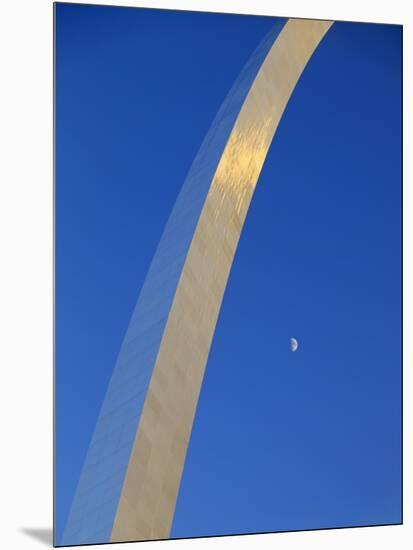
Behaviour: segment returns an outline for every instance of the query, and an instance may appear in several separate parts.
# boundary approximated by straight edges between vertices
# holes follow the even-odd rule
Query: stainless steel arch
[[[279,121],[297,82],[308,61],[332,23],[323,20],[280,20],[251,58],[224,102],[192,166],[170,218],[147,276],[119,354],[90,445],[61,544],[79,544],[168,538],[170,531],[190,434],[206,363],[223,295],[242,228],[257,181]]]
[[[206,363],[223,296],[240,235],[253,193],[275,131],[293,90],[311,55],[330,26],[331,22],[308,20],[289,20],[279,35],[262,65],[242,106],[215,173],[189,249],[162,338],[130,460],[112,533],[111,541],[168,538],[187,448]]]

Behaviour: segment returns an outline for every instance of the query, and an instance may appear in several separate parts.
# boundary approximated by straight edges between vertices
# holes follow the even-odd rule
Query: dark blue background
[[[393,26],[339,23],[332,27],[309,64],[287,107],[266,161],[243,232],[226,293],[205,377],[176,510],[172,536],[185,536],[400,522],[400,274],[400,127],[401,29]],[[246,60],[275,21],[267,18],[57,4],[56,128],[56,507],[57,533],[60,537],[106,387],[141,286],[166,221],[190,165],[215,114]],[[294,355],[288,350],[291,335],[299,339],[300,348]]]

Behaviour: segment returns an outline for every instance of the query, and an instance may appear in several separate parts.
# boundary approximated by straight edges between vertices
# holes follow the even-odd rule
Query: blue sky
[[[401,29],[395,26],[335,23],[312,58],[287,107],[264,166],[237,251],[209,359],[187,457],[172,530],[173,537],[400,522],[400,317],[400,271]],[[269,18],[57,4],[56,255],[56,514],[58,539],[63,528],[99,409],[138,294],[170,211],[192,161],[215,114],[245,62],[275,21]],[[298,339],[301,347],[294,355],[288,348],[291,335]]]

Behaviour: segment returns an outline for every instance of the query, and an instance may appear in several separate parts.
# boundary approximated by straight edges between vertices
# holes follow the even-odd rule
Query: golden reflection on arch
[[[245,218],[264,162],[279,122],[291,95],[308,61],[332,23],[327,21],[289,19],[277,38],[262,65],[241,108],[215,173],[196,228],[179,281],[163,335],[136,435],[111,535],[111,541],[162,539],[169,537],[188,444],[205,368],[223,296]]]

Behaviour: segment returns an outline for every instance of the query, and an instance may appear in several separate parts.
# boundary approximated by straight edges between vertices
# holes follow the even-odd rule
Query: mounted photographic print
[[[401,337],[401,137],[402,27],[396,25],[56,3],[55,14],[55,545],[59,546],[397,524],[402,522],[401,412],[402,372]]]

